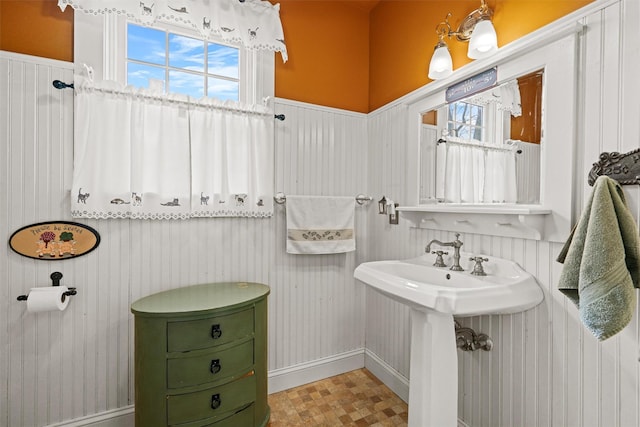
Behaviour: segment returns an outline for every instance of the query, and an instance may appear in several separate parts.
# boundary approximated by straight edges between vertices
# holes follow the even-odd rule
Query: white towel
[[[286,197],[287,234],[287,253],[296,254],[328,254],[349,252],[355,250],[355,240],[354,223],[355,197],[290,196]]]

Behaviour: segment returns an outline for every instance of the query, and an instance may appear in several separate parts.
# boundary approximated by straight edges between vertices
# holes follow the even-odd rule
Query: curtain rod
[[[239,109],[230,108],[226,107],[210,106],[204,106],[206,107],[210,107],[215,109],[230,110],[239,112],[248,113],[259,115],[266,115],[269,113],[263,113],[255,112]],[[64,89],[68,88],[75,89],[73,83],[69,84],[55,79],[52,83],[56,89]],[[118,94],[122,94],[124,95],[128,93],[118,91],[96,88],[91,90],[94,90],[107,93]],[[174,100],[167,100],[167,101],[176,103],[185,104],[191,106],[195,104],[184,101]],[[274,118],[281,121],[285,120],[285,114],[275,114]],[[156,96],[142,95],[142,97],[158,100],[166,100]]]
[[[517,144],[510,144],[505,147],[486,145],[480,143],[466,142],[450,140],[446,140],[441,138],[441,139],[437,140],[436,145],[444,143],[458,145],[462,146],[466,146],[483,149],[499,151],[513,151],[516,145]],[[518,154],[522,153],[522,149],[518,149],[514,151]]]

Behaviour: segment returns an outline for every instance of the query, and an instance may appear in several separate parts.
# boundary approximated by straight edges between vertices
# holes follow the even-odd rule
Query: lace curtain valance
[[[109,82],[94,83],[80,76],[75,76],[76,103],[75,107],[74,166],[72,189],[72,217],[93,218],[183,219],[197,217],[237,216],[250,217],[267,217],[273,214],[273,112],[261,105],[246,106],[236,102],[205,99],[197,101],[183,95],[166,95]]]
[[[481,93],[472,97],[470,102],[480,105],[495,104],[498,110],[510,112],[513,117],[518,117],[522,115],[521,96],[519,86],[517,81],[513,80],[498,87]]]
[[[199,32],[205,40],[214,35],[231,42],[239,43],[250,49],[270,50],[281,53],[284,62],[287,62],[287,52],[279,12],[279,4],[273,5],[267,1],[255,0],[246,0],[242,2],[234,0],[86,0],[58,0],[58,5],[63,12],[67,5],[78,11],[95,15],[109,13],[124,14],[131,21],[144,25],[150,25],[157,21],[161,21],[188,27]]]

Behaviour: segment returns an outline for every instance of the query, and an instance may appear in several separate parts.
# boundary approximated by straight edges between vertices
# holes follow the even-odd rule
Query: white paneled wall
[[[226,218],[179,221],[99,220],[83,221],[98,230],[103,240],[97,251],[77,259],[52,262],[30,260],[11,252],[7,245],[0,245],[0,426],[19,427],[41,426],[129,407],[133,404],[132,325],[129,303],[153,292],[195,283],[235,280],[257,281],[269,284],[269,371],[275,373],[366,350],[399,377],[409,378],[409,313],[405,307],[367,289],[352,278],[353,269],[362,261],[417,256],[429,239],[451,239],[452,231],[412,229],[400,213],[400,225],[390,225],[386,216],[378,215],[375,202],[356,211],[357,252],[344,255],[314,256],[287,255],[284,251],[286,206],[277,205],[273,219]],[[460,319],[463,324],[493,337],[494,349],[490,352],[459,353],[459,416],[470,426],[632,427],[640,425],[640,329],[638,312],[629,327],[612,339],[599,343],[581,326],[576,309],[555,288],[562,266],[555,261],[561,244],[510,238],[464,234],[465,250],[515,260],[537,277],[545,293],[545,301],[533,310],[510,316],[486,316]],[[20,226],[40,221],[69,220],[73,149],[73,92],[53,89],[51,80],[73,81],[71,64],[0,52],[0,137],[2,169],[0,183],[0,231],[6,240]],[[276,121],[276,146],[274,162],[276,191],[293,194],[354,196],[359,193],[405,202],[407,107],[393,104],[368,116],[277,99],[274,110],[287,116],[284,122]],[[621,0],[586,18],[580,53],[581,73],[575,187],[575,206],[579,212],[589,194],[586,175],[601,151],[628,151],[640,147],[640,81],[636,75],[640,64],[640,1]],[[33,315],[15,298],[33,286],[47,285],[52,271],[62,271],[64,284],[77,286],[79,292],[65,312]],[[624,187],[635,216],[640,218],[640,193],[637,187]]]
[[[462,324],[490,335],[495,344],[491,352],[458,352],[459,368],[459,416],[468,426],[549,427],[632,427],[640,425],[640,329],[638,312],[624,331],[601,344],[581,325],[576,308],[556,288],[562,265],[554,261],[561,248],[561,244],[509,238],[465,234],[460,237],[466,250],[514,260],[537,278],[545,293],[545,299],[541,305],[524,313],[504,316],[485,316],[459,319]],[[577,174],[574,179],[582,194],[576,194],[576,206],[579,213],[591,190],[586,183],[587,173],[602,151],[627,152],[640,147],[640,83],[636,75],[640,64],[640,30],[637,25],[640,15],[640,1],[622,0],[585,19],[586,29],[582,37],[581,60],[581,96],[579,100]],[[374,292],[366,290],[366,348],[408,378],[409,326],[408,310]],[[393,129],[399,137],[403,129],[395,128],[399,107],[387,108],[370,114],[370,181],[373,188],[389,196],[404,184],[394,175],[403,165],[402,143],[390,144],[382,129]],[[369,218],[369,235],[371,259],[413,257],[423,252],[425,244],[431,239],[450,240],[453,232],[412,229],[400,215],[400,226],[389,226],[381,219]],[[627,201],[640,221],[640,193],[636,186],[625,186]]]
[[[277,205],[273,219],[225,218],[178,221],[107,220],[81,220],[98,231],[103,239],[97,250],[75,260],[37,261],[14,254],[6,244],[0,247],[0,427],[42,426],[128,407],[133,403],[133,318],[129,309],[132,301],[155,292],[196,283],[220,281],[256,281],[269,284],[269,371],[275,371],[363,349],[364,343],[364,288],[352,278],[353,268],[366,255],[366,212],[374,206],[356,208],[357,252],[339,255],[298,256],[284,254],[286,206]],[[0,52],[0,122],[2,162],[0,232],[6,242],[13,231],[27,224],[44,221],[70,220],[70,193],[73,155],[73,91],[53,89],[52,80],[73,81],[72,64]],[[366,116],[277,100],[275,110],[288,116],[284,122],[276,121],[276,188],[289,194],[350,195],[366,192]],[[32,286],[50,286],[49,274],[55,270],[63,273],[62,283],[79,289],[65,312],[27,314],[25,303],[16,301],[16,296],[28,293]]]
[[[367,243],[366,230],[367,213],[377,209],[373,202],[363,206],[356,205],[356,220],[357,251],[348,254],[303,256],[285,254],[285,225],[286,205],[276,205],[273,257],[269,279],[273,292],[278,292],[278,297],[271,297],[269,370],[289,367],[317,359],[328,357],[364,347],[364,286],[353,281],[353,271],[360,261],[366,258]],[[286,115],[285,122],[276,122],[276,190],[291,195],[355,196],[359,193],[366,194],[367,146],[367,134],[366,115],[317,107],[291,101],[279,100],[276,106],[277,113]]]

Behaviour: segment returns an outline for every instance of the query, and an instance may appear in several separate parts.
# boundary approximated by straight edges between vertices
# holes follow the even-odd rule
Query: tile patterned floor
[[[407,404],[364,368],[270,395],[268,399],[271,410],[271,417],[267,427],[294,427],[299,426],[332,427],[346,426],[369,427],[406,426],[408,417]]]

